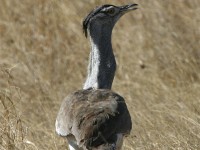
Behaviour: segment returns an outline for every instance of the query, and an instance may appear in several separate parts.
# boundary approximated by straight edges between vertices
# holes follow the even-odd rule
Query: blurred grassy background
[[[54,124],[57,113],[62,100],[68,93],[81,88],[86,77],[86,70],[88,61],[89,49],[89,43],[82,33],[82,21],[89,11],[99,4],[110,3],[118,5],[130,3],[139,3],[139,9],[122,17],[115,27],[113,33],[113,46],[118,65],[116,75],[113,86],[113,90],[125,97],[127,103],[132,116],[133,124],[133,129],[130,136],[125,140],[124,147],[125,150],[143,150],[178,149],[183,150],[187,149],[196,150],[200,148],[200,4],[199,0],[170,0],[166,1],[160,0],[149,1],[143,0],[97,0],[84,0],[80,1],[58,0],[0,0],[0,150],[22,149],[33,150],[63,150],[67,148],[66,141],[55,134]]]

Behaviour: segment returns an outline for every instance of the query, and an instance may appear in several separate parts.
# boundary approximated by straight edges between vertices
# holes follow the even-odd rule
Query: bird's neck
[[[98,89],[111,89],[113,80],[114,78],[116,68],[116,64],[115,59],[112,48],[111,39],[112,29],[104,28],[103,27],[98,30],[94,29],[93,31],[92,29],[88,32],[90,32],[90,37],[91,49],[88,68],[88,73],[86,81],[84,85],[83,89],[87,89],[91,88]]]

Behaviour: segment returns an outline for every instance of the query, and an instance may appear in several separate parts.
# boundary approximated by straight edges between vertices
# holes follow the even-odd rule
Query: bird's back
[[[73,93],[68,96],[63,102],[57,117],[56,124],[56,131],[59,135],[63,136],[67,136],[72,135],[74,136],[78,145],[89,148],[96,147],[103,144],[107,144],[116,142],[117,138],[117,134],[121,134],[125,135],[129,133],[132,127],[131,118],[124,100],[121,96],[107,89],[101,89],[95,90],[91,89],[89,90],[80,90]]]

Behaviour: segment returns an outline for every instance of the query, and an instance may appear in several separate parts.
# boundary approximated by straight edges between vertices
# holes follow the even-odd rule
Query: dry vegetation
[[[133,124],[133,129],[130,136],[126,140],[124,144],[124,149],[131,150],[143,150],[178,149],[183,150],[188,149],[195,150],[200,149],[200,4],[199,0],[156,0],[152,1],[140,0],[134,0],[141,8],[124,16],[118,23],[113,32],[113,45],[118,65],[117,73],[113,85],[113,90],[124,96],[132,116]],[[58,0],[0,0],[0,150],[24,149],[31,150],[65,150],[67,146],[64,139],[59,137],[55,133],[54,124],[56,115],[62,100],[68,93],[81,88],[86,76],[86,72],[89,50],[88,42],[82,33],[81,24],[84,16],[93,8],[97,5],[105,3],[122,4],[133,2],[132,0],[104,1],[106,0],[94,1],[84,0],[80,1]]]

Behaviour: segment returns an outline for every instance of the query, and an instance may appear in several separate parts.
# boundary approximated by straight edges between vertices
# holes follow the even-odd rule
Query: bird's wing
[[[64,99],[62,103],[59,111],[57,116],[55,125],[57,134],[61,136],[66,136],[72,133],[71,132],[71,131],[73,119],[71,108],[73,104],[71,100],[72,100],[73,96],[74,95],[70,95],[68,96]]]
[[[76,108],[82,105],[86,105],[81,101],[86,101],[88,96],[89,90],[80,90],[75,92],[71,94],[70,94],[64,99],[62,103],[56,119],[56,125],[55,123],[56,128],[56,132],[61,136],[66,136],[72,134],[72,127],[74,123],[75,117],[75,113],[80,109]]]
[[[76,137],[77,141],[80,145],[84,145],[87,147],[95,147],[101,144],[106,143],[113,143],[115,142],[117,133],[128,134],[129,134],[130,131],[132,126],[131,122],[131,118],[126,105],[123,98],[117,94],[109,90],[95,90],[88,93],[87,98],[83,101],[82,102],[78,101],[74,104],[76,109],[76,111],[74,115],[75,118],[74,123],[72,129],[72,134]]]

